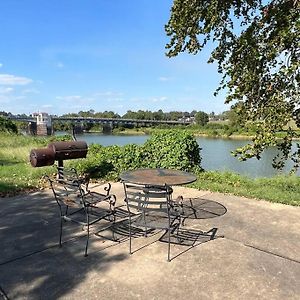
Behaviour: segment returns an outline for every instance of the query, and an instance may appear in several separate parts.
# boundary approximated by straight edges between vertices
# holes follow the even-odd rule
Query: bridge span
[[[153,125],[161,124],[178,125],[186,125],[191,124],[191,122],[185,121],[163,120],[138,119],[134,119],[112,118],[104,118],[84,117],[52,117],[53,121],[57,120],[62,121],[85,122],[89,122],[105,124],[135,124],[140,125],[138,124]]]
[[[134,119],[112,118],[105,118],[83,117],[57,117],[54,116],[50,117],[52,121],[70,121],[76,123],[88,122],[105,124],[109,123],[116,124],[146,124],[155,125],[159,124],[180,125],[186,125],[191,124],[191,121],[181,120],[177,121],[173,120],[165,120],[143,119]],[[35,117],[27,117],[9,116],[8,118],[14,121],[33,122],[37,121]]]
[[[110,132],[115,126],[120,125],[147,126],[153,126],[161,124],[174,125],[188,125],[192,123],[190,121],[182,120],[169,120],[135,119],[111,118],[105,118],[83,117],[62,117],[50,116],[45,113],[41,113],[35,115],[31,117],[26,117],[10,116],[9,118],[14,121],[21,121],[30,123],[32,125],[37,127],[37,134],[39,135],[38,131],[39,128],[46,127],[46,133],[53,130],[53,122],[57,121],[64,122],[70,122],[75,127],[82,127],[83,123],[97,123],[103,125],[103,131]],[[51,126],[52,130],[48,130]],[[40,134],[44,136],[44,133]],[[41,131],[45,132],[45,130]]]

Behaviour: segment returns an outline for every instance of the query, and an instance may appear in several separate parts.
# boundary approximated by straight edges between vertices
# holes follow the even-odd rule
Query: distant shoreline
[[[192,134],[196,137],[201,137],[214,139],[218,139],[239,140],[247,140],[251,141],[254,137],[254,135],[233,134],[231,135],[213,135],[205,133],[199,133],[191,131],[191,135]],[[149,129],[149,133],[142,130],[137,130],[139,131],[128,129],[130,130],[118,131],[112,132],[111,135],[125,135],[123,136],[130,135],[135,135],[139,136],[146,135],[150,135],[153,131],[153,129]],[[100,131],[85,131],[84,134],[104,134]],[[293,138],[294,141],[299,141],[300,137],[298,138]],[[279,137],[278,137],[278,139],[283,139]],[[161,130],[166,130],[164,129],[158,129]]]

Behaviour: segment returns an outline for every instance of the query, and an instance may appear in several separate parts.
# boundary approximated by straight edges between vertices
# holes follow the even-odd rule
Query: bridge
[[[159,124],[180,125],[187,125],[192,123],[189,121],[181,120],[177,121],[173,120],[165,120],[143,119],[133,119],[111,118],[104,118],[84,117],[51,117],[52,121],[70,121],[76,123],[88,122],[106,124],[138,124],[155,125]],[[32,122],[36,122],[36,118],[34,117],[26,117],[10,116],[8,118],[14,121]]]
[[[125,125],[142,126],[146,127],[147,126],[153,126],[161,124],[174,125],[188,125],[192,123],[192,122],[184,120],[163,120],[143,119],[145,120],[139,119],[134,119],[112,118],[105,118],[83,117],[62,117],[48,116],[48,123],[51,119],[51,127],[53,122],[57,121],[64,122],[71,122],[74,126],[79,125],[83,123],[97,123],[103,125],[103,131],[110,132],[116,125]],[[34,124],[35,123],[39,123],[39,117],[41,117],[40,113],[37,117],[25,117],[11,116],[8,118],[14,121],[26,122]]]

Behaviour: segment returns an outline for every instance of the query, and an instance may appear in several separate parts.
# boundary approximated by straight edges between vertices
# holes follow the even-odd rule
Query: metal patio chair
[[[85,252],[85,256],[87,256],[90,231],[90,226],[99,221],[104,219],[114,223],[115,219],[115,208],[116,197],[114,194],[110,194],[110,186],[105,188],[105,193],[91,192],[88,188],[84,188],[85,183],[81,181],[79,177],[77,177],[77,172],[72,170],[70,174],[64,170],[63,177],[59,177],[55,180],[51,179],[47,176],[49,182],[55,199],[58,205],[60,213],[60,230],[59,245],[62,246],[62,233],[64,220],[74,222],[86,227],[87,233]]]
[[[174,208],[172,199],[170,189],[167,185],[163,186],[149,186],[130,184],[123,182],[125,197],[125,201],[127,205],[129,222],[129,251],[132,255],[132,230],[135,228],[143,228],[146,236],[148,231],[156,229],[165,230],[167,237],[168,249],[167,260],[170,261],[170,255],[171,233],[173,234],[177,232],[181,222],[180,215]]]
[[[63,166],[57,166],[57,179],[68,183],[78,185],[79,183],[81,187],[85,193],[89,192],[89,190],[90,176],[88,175],[83,176],[79,176],[75,168],[67,168]],[[107,193],[108,194],[110,190],[111,186],[109,182],[107,187],[105,187],[105,191],[108,190]]]

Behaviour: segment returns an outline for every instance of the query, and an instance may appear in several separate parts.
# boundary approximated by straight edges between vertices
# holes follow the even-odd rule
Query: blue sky
[[[96,111],[111,110],[123,115],[127,110],[156,110],[161,109],[166,112],[172,110],[189,111],[193,110],[218,113],[230,108],[223,104],[225,92],[214,98],[213,93],[217,86],[220,78],[215,65],[207,64],[208,51],[195,55],[182,54],[172,59],[165,57],[165,44],[169,41],[163,29],[169,18],[172,1],[168,0],[58,0],[43,1],[39,0],[0,0],[0,110],[17,114],[43,111],[58,115],[70,112],[86,111],[92,109]]]

